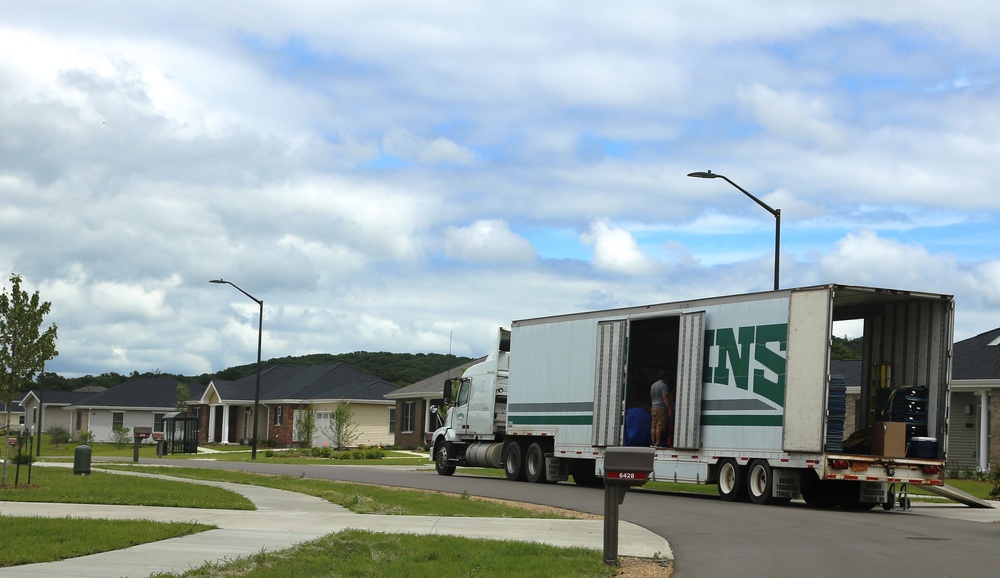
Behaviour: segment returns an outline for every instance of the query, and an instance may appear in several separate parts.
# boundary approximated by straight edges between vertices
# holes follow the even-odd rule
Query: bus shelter
[[[165,415],[163,419],[165,432],[164,436],[165,448],[165,454],[196,454],[198,450],[199,419],[197,415],[193,415],[186,412],[173,412]]]

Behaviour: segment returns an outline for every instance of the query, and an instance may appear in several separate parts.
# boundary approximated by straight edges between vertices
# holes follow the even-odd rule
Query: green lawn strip
[[[995,483],[963,479],[949,479],[944,480],[946,485],[960,490],[982,499],[989,500],[989,494]],[[928,490],[924,489],[919,485],[908,485],[908,490],[910,494],[925,495],[932,496],[944,499]]]
[[[178,507],[246,510],[255,510],[253,503],[241,495],[218,487],[145,477],[127,476],[92,470],[91,475],[74,475],[70,468],[33,466],[30,486],[27,485],[27,472],[22,468],[19,487],[11,486],[0,488],[0,501],[73,503]]]
[[[543,513],[491,501],[478,499],[467,494],[458,495],[418,490],[297,477],[263,475],[234,471],[164,466],[130,466],[118,465],[113,469],[125,469],[180,477],[241,483],[298,492],[322,498],[330,502],[344,506],[357,513],[370,514],[392,514],[397,515],[518,518],[542,518],[563,519],[571,517],[554,513]]]
[[[0,550],[0,567],[55,561],[119,549],[141,544],[193,534],[215,528],[215,526],[193,523],[164,523],[145,520],[121,520],[62,518],[18,517],[0,516],[0,533],[3,537],[3,546]]]
[[[603,564],[601,552],[577,548],[565,548],[521,542],[495,541],[447,536],[423,536],[399,534],[382,534],[348,529],[283,551],[259,553],[250,557],[221,563],[212,563],[180,574],[166,573],[155,574],[149,578],[177,577],[192,578],[209,578],[221,576],[239,576],[245,578],[276,578],[326,576],[353,576],[371,578],[410,576],[434,576],[439,578],[473,576],[478,578],[563,577],[598,577],[613,576],[615,569]]]

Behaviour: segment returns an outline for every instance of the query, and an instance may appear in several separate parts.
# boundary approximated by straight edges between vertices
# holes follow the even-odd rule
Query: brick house
[[[357,434],[355,445],[389,445],[394,442],[391,431],[393,402],[386,400],[384,395],[397,389],[396,385],[342,363],[309,366],[275,366],[262,370],[260,378],[260,410],[257,423],[259,440],[268,440],[279,448],[296,444],[295,422],[310,408],[315,414],[316,426],[313,431],[313,446],[322,446],[330,443],[328,432],[331,413],[343,402],[351,402]],[[238,380],[212,380],[198,401],[191,408],[201,412],[199,441],[206,443],[235,444],[250,442],[253,430],[253,412],[257,377],[256,373]]]

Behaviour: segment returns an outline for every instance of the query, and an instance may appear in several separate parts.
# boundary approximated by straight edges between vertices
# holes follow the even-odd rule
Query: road
[[[782,578],[864,576],[994,576],[1000,534],[1000,525],[939,517],[933,507],[916,507],[907,512],[850,512],[815,510],[797,501],[785,507],[723,502],[715,498],[632,490],[620,508],[621,518],[642,526],[668,539],[675,555],[675,578],[723,577],[728,576]],[[435,490],[542,504],[598,514],[603,514],[603,490],[578,487],[570,483],[548,484],[513,483],[508,480],[458,475],[446,477],[408,467],[339,465],[333,466],[218,462],[185,460],[184,466],[237,470]],[[143,461],[177,466],[176,461]],[[1000,511],[990,510],[996,519],[1000,521]]]

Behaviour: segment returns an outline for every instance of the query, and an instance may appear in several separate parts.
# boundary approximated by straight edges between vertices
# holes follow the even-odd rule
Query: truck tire
[[[773,471],[767,460],[755,460],[750,463],[747,479],[748,494],[751,501],[757,504],[782,504],[787,503],[791,500],[787,498],[777,498],[772,496],[773,488]]]
[[[503,459],[506,478],[512,481],[523,481],[526,479],[524,451],[519,441],[513,440],[508,443]]]
[[[596,464],[595,460],[574,459],[570,461],[570,472],[576,485],[583,487],[596,488],[603,488],[603,478],[596,475]]]
[[[545,456],[545,451],[541,443],[535,442],[530,445],[525,456],[525,474],[528,482],[537,483],[547,483]]]
[[[448,461],[448,451],[446,443],[442,440],[440,440],[435,444],[434,455],[435,467],[436,471],[439,475],[450,476],[456,471],[456,466]]]
[[[718,484],[718,488],[719,494],[722,500],[730,502],[737,501],[744,501],[746,494],[745,472],[736,462],[734,459],[728,458],[719,461]]]

